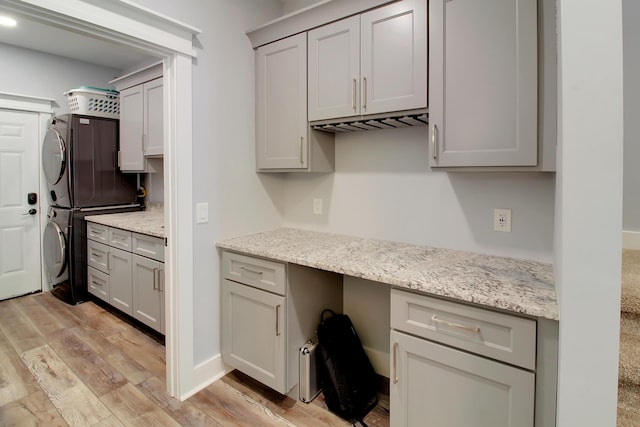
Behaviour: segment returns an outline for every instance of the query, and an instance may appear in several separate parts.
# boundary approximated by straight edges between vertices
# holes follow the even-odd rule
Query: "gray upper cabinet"
[[[307,151],[304,143],[307,131],[306,96],[306,34],[300,34],[262,47],[256,50],[257,128],[257,152],[258,169],[303,169],[307,167]]]
[[[310,130],[307,118],[307,44],[306,33],[302,33],[262,46],[256,50],[256,154],[258,171],[295,171],[328,172],[333,170],[333,137],[327,134]]]
[[[427,107],[427,29],[426,2],[422,0],[405,0],[314,29],[308,32],[309,121],[311,121],[422,108]]]
[[[429,5],[429,91],[430,164],[435,167],[518,167],[538,165],[538,13],[536,0],[430,0]]]

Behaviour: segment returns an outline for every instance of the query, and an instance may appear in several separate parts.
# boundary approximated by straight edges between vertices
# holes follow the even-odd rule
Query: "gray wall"
[[[220,353],[219,267],[215,241],[228,237],[280,227],[281,223],[282,192],[280,178],[271,176],[265,177],[255,174],[254,117],[254,53],[245,32],[277,17],[282,13],[282,4],[276,0],[193,0],[176,1],[138,0],[139,4],[203,30],[195,42],[198,57],[193,61],[193,203],[209,202],[209,224],[194,224],[194,308],[194,365],[198,364]]]
[[[624,153],[624,175],[623,230],[640,232],[640,28],[638,24],[640,20],[640,2],[636,0],[623,0],[623,31],[624,73],[624,138],[625,142]]]
[[[429,170],[427,151],[427,126],[392,130],[368,131],[336,135],[336,170],[334,174],[320,175],[289,174],[286,178],[284,211],[285,225],[353,235],[494,254],[550,262],[552,258],[554,186],[554,173],[450,173]],[[512,233],[493,232],[493,208],[512,208]],[[316,196],[323,199],[324,211],[322,216],[312,214],[313,200]]]
[[[0,43],[0,58],[2,58],[2,65],[0,69],[0,91],[23,95],[55,99],[54,114],[63,114],[69,112],[67,98],[62,94],[69,90],[83,85],[101,87],[111,87],[107,82],[120,75],[120,70],[90,64],[53,55],[16,47]]]

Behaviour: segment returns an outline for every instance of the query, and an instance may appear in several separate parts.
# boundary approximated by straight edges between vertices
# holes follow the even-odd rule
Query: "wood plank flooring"
[[[327,411],[321,397],[308,404],[283,396],[238,372],[233,372],[185,401],[172,398],[165,391],[165,349],[159,339],[119,316],[92,302],[71,306],[59,301],[49,293],[40,293],[0,302],[0,426],[292,426],[346,426],[351,425]],[[379,406],[364,419],[369,426],[389,426],[388,412]]]

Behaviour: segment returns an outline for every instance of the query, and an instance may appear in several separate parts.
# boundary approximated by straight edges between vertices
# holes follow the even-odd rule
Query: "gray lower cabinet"
[[[533,427],[536,389],[536,321],[490,311],[403,291],[391,290],[391,347],[390,414],[392,426],[438,426],[457,427],[480,426],[505,427]]]
[[[88,292],[159,332],[164,334],[164,244],[163,239],[90,222],[87,223],[87,233]]]
[[[289,391],[286,381],[286,362],[285,349],[287,329],[286,324],[285,297],[260,290],[228,280],[224,280],[222,289],[223,307],[223,321],[226,326],[223,333],[223,355],[225,362],[246,373],[266,385],[284,394]]]
[[[299,350],[309,339],[313,338],[323,309],[330,308],[337,312],[342,312],[342,283],[341,276],[324,271],[225,251],[222,258],[222,357],[226,363],[279,392],[298,398],[297,390],[299,370]]]
[[[109,303],[123,312],[129,315],[133,315],[132,306],[132,288],[133,284],[132,277],[132,253],[112,247],[109,247],[109,276],[110,284]]]
[[[136,254],[132,254],[132,274],[134,286],[133,287],[133,317],[150,327],[164,334],[165,330],[164,323],[164,263],[159,261],[141,256]]]
[[[441,426],[454,427],[487,426],[498,427],[533,426],[534,412],[535,376],[533,372],[520,369],[396,331],[391,331],[392,349],[396,364],[391,390],[391,404],[390,413],[392,426]]]

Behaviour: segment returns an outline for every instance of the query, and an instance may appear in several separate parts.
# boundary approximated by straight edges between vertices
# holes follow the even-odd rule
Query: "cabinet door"
[[[119,163],[121,171],[144,171],[145,167],[143,145],[144,132],[143,123],[144,98],[143,85],[139,85],[124,90],[120,92],[120,152]]]
[[[360,114],[360,19],[358,15],[321,27],[308,32],[308,113],[309,121],[351,116]]]
[[[282,169],[306,169],[308,164],[307,83],[306,32],[258,48],[256,52],[256,146],[257,170]]]
[[[110,283],[109,292],[110,304],[127,314],[132,316],[132,264],[131,253],[110,246],[109,251]]]
[[[144,134],[145,144],[144,151],[146,156],[158,156],[163,154],[163,79],[159,78],[144,84]]]
[[[486,426],[499,427],[532,427],[534,419],[535,378],[534,373],[457,350],[395,331],[391,331],[390,421],[392,426],[449,427]]]
[[[134,254],[132,255],[133,295],[133,317],[150,327],[161,333],[164,333],[164,294],[163,290],[164,280],[164,264],[154,260]]]
[[[361,15],[361,68],[362,114],[368,114],[427,107],[427,27],[426,4],[425,0],[404,0]]]
[[[224,280],[222,287],[222,327],[223,331],[222,354],[225,362],[277,391],[281,393],[287,393],[285,374],[286,361],[285,350],[285,328],[286,322],[285,297],[279,296],[228,280]]]
[[[431,166],[536,166],[537,160],[537,0],[490,0],[479,2],[472,0],[430,0],[429,5],[429,66],[430,102],[429,106]]]

